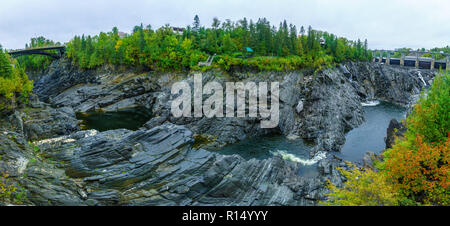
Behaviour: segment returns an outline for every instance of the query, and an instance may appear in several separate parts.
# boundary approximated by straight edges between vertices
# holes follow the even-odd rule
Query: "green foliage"
[[[17,186],[10,181],[8,173],[6,172],[7,173],[2,173],[0,177],[0,202],[4,202],[16,204],[23,204],[24,196],[24,192]]]
[[[39,152],[40,150],[40,148],[36,145],[34,144],[30,141],[28,141],[29,146],[32,148],[35,153]]]
[[[28,80],[28,78],[24,71],[16,60],[13,60],[7,53],[0,49],[0,113],[4,110],[8,110],[15,106],[16,102],[26,102],[28,96],[31,92],[33,87],[32,82]]]
[[[196,16],[192,27],[188,26],[182,33],[175,32],[167,25],[157,30],[152,30],[150,25],[145,28],[142,24],[133,28],[133,33],[124,37],[119,37],[117,27],[110,32],[92,36],[77,36],[67,44],[67,56],[82,68],[91,69],[107,64],[141,68],[158,71],[176,71],[199,70],[198,62],[205,61],[209,55],[217,54],[219,56],[214,59],[213,66],[229,71],[231,67],[247,67],[259,70],[273,70],[278,71],[299,69],[307,67],[319,68],[348,60],[368,60],[369,56],[366,43],[348,41],[344,38],[338,38],[334,35],[313,30],[310,26],[306,35],[299,36],[295,26],[286,22],[281,23],[278,29],[273,26],[264,18],[259,20],[255,23],[246,19],[235,22],[228,20],[222,23],[215,17],[212,28],[201,27],[199,16]],[[255,58],[245,59],[235,58],[237,51],[246,56],[251,54]],[[245,47],[251,47],[255,53],[247,53]],[[321,46],[320,39],[325,39],[325,44]]]
[[[362,171],[358,169],[353,165],[350,166],[354,168],[350,171],[342,169],[338,170],[348,179],[344,184],[343,188],[339,188],[328,181],[328,190],[329,188],[331,193],[327,194],[328,200],[320,203],[323,205],[334,206],[390,206],[398,204],[398,192],[393,184],[388,183],[384,174],[377,173],[369,169]]]
[[[450,54],[450,46],[445,46],[447,47],[439,48],[435,48],[429,50],[432,52],[443,53]],[[434,56],[436,60],[441,60],[445,58],[446,56],[442,54],[437,54]]]
[[[431,88],[427,93],[422,93],[418,102],[407,121],[408,130],[406,133],[408,140],[414,140],[419,135],[423,135],[425,143],[441,143],[445,142],[450,131],[450,74],[447,72],[435,78]]]

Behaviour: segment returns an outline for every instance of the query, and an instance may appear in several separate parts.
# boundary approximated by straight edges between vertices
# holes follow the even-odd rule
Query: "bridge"
[[[15,50],[9,51],[9,54],[14,58],[25,55],[37,54],[51,57],[57,59],[61,58],[64,55],[66,46],[48,46],[46,47],[29,48],[27,49]],[[47,52],[50,50],[57,50],[55,54],[55,51],[51,52]]]
[[[384,63],[388,65],[395,65],[408,66],[423,69],[430,69],[432,70],[437,69],[441,69],[450,70],[450,63],[449,58],[450,54],[444,53],[431,52],[423,51],[414,51],[392,50],[372,50],[373,62]],[[400,53],[402,57],[391,57],[391,54],[395,54]],[[437,61],[436,56],[440,56],[444,57],[438,60]],[[431,57],[423,57],[424,54],[431,55]]]

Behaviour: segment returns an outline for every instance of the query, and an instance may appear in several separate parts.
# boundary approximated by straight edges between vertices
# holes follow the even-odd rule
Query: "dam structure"
[[[433,70],[435,69],[450,70],[450,60],[449,58],[450,54],[446,53],[442,53],[423,51],[414,51],[392,50],[373,50],[372,53],[373,59],[372,57],[373,62],[383,63],[387,65],[397,65],[413,67],[420,69],[428,69]]]

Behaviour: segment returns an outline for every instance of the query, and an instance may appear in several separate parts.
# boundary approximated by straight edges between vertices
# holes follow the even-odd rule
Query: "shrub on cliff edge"
[[[406,120],[407,130],[405,134],[405,138],[383,153],[385,161],[380,164],[380,169],[387,175],[389,180],[399,188],[402,195],[410,201],[428,205],[450,205],[450,113],[450,74],[446,73],[436,77],[431,89],[426,94],[422,94],[414,109]]]
[[[398,202],[398,192],[395,186],[387,182],[386,177],[384,174],[377,173],[369,169],[364,170],[360,170],[353,165],[352,164],[353,170],[349,171],[342,169],[338,169],[347,179],[342,188],[338,188],[333,183],[328,182],[328,188],[330,192],[327,196],[328,200],[325,202],[321,202],[322,205],[333,206],[387,206],[396,205]]]
[[[10,58],[10,56],[0,48],[0,113],[11,110],[15,106],[19,103],[26,102],[28,96],[31,92],[33,87],[32,82],[28,78],[24,71],[20,66],[16,60]]]

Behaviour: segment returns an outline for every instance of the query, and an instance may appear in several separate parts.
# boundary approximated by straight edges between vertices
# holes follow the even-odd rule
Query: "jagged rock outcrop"
[[[345,142],[345,133],[361,124],[364,120],[364,112],[361,105],[361,100],[348,79],[341,73],[335,70],[327,70],[322,73],[316,74],[316,78],[307,86],[311,87],[306,95],[305,103],[301,122],[303,123],[299,132],[302,137],[312,140],[316,140],[318,144],[318,148],[329,151],[339,151],[341,147]]]
[[[32,148],[27,146],[23,138],[13,140],[10,133],[0,135],[3,157],[0,161],[0,166],[12,166],[13,177],[19,181],[27,196],[29,203],[37,205],[316,205],[317,201],[324,198],[326,178],[338,184],[343,180],[335,168],[344,164],[335,158],[320,162],[320,177],[299,177],[300,164],[284,160],[279,157],[262,160],[254,159],[247,161],[237,155],[226,156],[217,154],[201,149],[192,149],[193,133],[184,127],[168,123],[151,129],[142,129],[137,131],[115,130],[99,133],[94,130],[77,132],[67,136],[41,141],[35,144],[40,148],[38,160],[33,154]],[[9,146],[8,150],[2,146]]]
[[[232,118],[228,117],[218,118],[208,118],[204,117],[200,118],[175,118],[170,114],[172,96],[170,92],[170,87],[163,90],[156,96],[153,107],[153,112],[156,117],[150,120],[145,126],[151,128],[156,125],[159,125],[165,122],[169,122],[180,125],[184,125],[190,129],[195,133],[212,137],[214,142],[210,143],[211,146],[221,146],[248,138],[273,133],[281,133],[286,135],[292,131],[294,123],[294,111],[299,98],[302,95],[301,90],[302,79],[303,75],[300,73],[290,73],[282,75],[278,73],[260,73],[262,74],[248,75],[241,82],[256,82],[280,82],[280,119],[278,127],[273,129],[261,129],[260,122],[263,118],[240,118],[236,117]],[[220,74],[206,73],[202,77],[203,83],[214,81],[225,87],[225,83],[230,81]],[[185,80],[193,87],[193,78],[190,77]],[[203,99],[208,98],[205,95]],[[248,102],[246,107],[248,110]]]
[[[386,145],[386,149],[393,148],[391,147],[395,144],[395,140],[398,138],[401,138],[406,131],[406,127],[405,126],[402,122],[398,122],[396,119],[392,119],[389,124],[388,128],[387,129],[387,135],[385,141]]]
[[[170,104],[171,98],[170,91],[162,91],[153,103],[155,118],[151,119],[145,126],[149,128],[168,121],[175,124],[185,125],[196,134],[205,134],[214,138],[213,145],[221,146],[251,137],[272,133],[279,133],[289,136],[300,137],[315,141],[319,144],[315,151],[321,150],[338,151],[340,147],[345,141],[344,133],[364,122],[364,117],[359,97],[349,81],[338,71],[331,69],[314,74],[297,72],[280,75],[274,74],[258,74],[254,76],[248,76],[242,82],[275,81],[280,81],[280,120],[277,128],[271,130],[259,128],[260,118],[175,118],[170,116]],[[202,76],[204,82],[214,80],[222,84],[226,81],[220,77],[217,78],[210,74],[206,74]],[[186,80],[192,84],[192,79]]]
[[[39,76],[35,74],[34,78],[39,80],[35,80],[34,89],[33,91],[38,95],[40,99],[46,102],[51,102],[51,99],[66,90],[70,88],[79,84],[88,83],[97,83],[95,73],[95,71],[91,70],[81,70],[76,66],[72,65],[71,61],[66,58],[61,58],[60,60],[54,61],[44,73],[44,74]]]
[[[7,185],[17,188],[16,193],[22,193],[22,198],[15,198],[15,200],[10,200],[6,199],[0,200],[0,205],[18,204],[27,205],[82,205],[83,201],[78,193],[79,189],[74,180],[66,176],[62,167],[61,163],[57,162],[52,159],[46,158],[44,154],[35,146],[29,144],[22,134],[11,131],[6,131],[2,130],[0,133],[0,172],[9,174]]]
[[[72,108],[68,107],[52,108],[49,104],[41,103],[37,99],[31,98],[29,103],[30,107],[19,109],[15,109],[13,113],[6,117],[6,120],[0,120],[0,128],[15,132],[23,135],[26,140],[40,140],[69,134],[79,130],[78,121]]]
[[[348,75],[351,79],[360,96],[365,99],[377,99],[407,107],[412,96],[419,94],[425,85],[424,82],[429,85],[436,72],[434,71],[422,69],[418,69],[393,65],[384,65],[376,63],[363,62],[356,63],[350,62],[344,66],[351,72]],[[424,81],[420,80],[421,75]]]
[[[97,71],[93,70],[82,71],[76,67],[71,65],[68,60],[64,59],[52,64],[46,73],[35,85],[34,92],[39,95],[40,99],[51,104],[56,107],[62,107],[67,106],[71,107],[77,112],[84,112],[102,109],[108,111],[115,110],[119,108],[141,106],[151,107],[151,101],[152,97],[151,93],[159,89],[159,85],[154,80],[153,76],[143,75],[137,75],[131,72],[118,72],[109,68]]]

